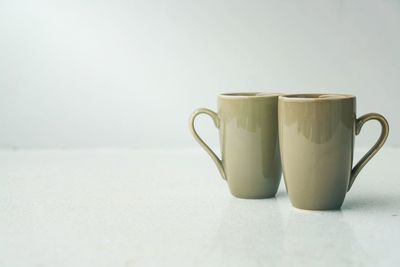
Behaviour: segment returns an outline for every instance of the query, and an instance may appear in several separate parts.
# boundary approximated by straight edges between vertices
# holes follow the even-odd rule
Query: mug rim
[[[218,97],[224,99],[252,99],[261,98],[278,97],[284,95],[283,93],[268,92],[252,91],[254,92],[247,91],[245,92],[239,92],[223,93],[219,94]]]
[[[357,98],[355,96],[350,94],[332,93],[298,93],[296,94],[287,94],[279,96],[279,100],[283,101],[292,102],[301,102],[320,101],[337,101],[349,99],[353,99]]]

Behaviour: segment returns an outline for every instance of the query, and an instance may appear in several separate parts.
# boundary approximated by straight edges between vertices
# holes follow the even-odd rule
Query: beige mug
[[[275,196],[278,188],[281,176],[281,167],[278,137],[277,107],[279,94],[251,93],[234,93],[230,94],[221,94],[218,98],[218,114],[208,109],[202,108],[195,110],[190,117],[189,126],[191,132],[195,139],[205,150],[211,157],[217,166],[222,178],[226,180],[233,195],[240,198],[267,198]],[[208,114],[213,120],[215,125],[219,130],[221,153],[221,159],[214,153],[204,141],[200,138],[195,129],[194,124],[195,118],[200,114]]]
[[[297,94],[280,96],[278,107],[280,144],[283,173],[286,188],[292,205],[297,208],[311,210],[319,210],[340,209],[346,194],[353,184],[357,176],[361,170],[383,145],[388,137],[389,129],[388,122],[381,114],[371,113],[356,118],[356,96],[337,94]],[[380,137],[375,144],[361,159],[353,168],[354,136],[358,135],[364,123],[370,120],[377,120],[381,125],[382,129]]]

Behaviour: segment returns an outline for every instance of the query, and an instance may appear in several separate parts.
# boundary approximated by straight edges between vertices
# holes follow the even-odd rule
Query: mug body
[[[356,107],[356,98],[350,95],[324,94],[302,94],[300,95],[287,95],[279,97],[278,111],[279,115],[279,132],[282,166],[286,188],[292,205],[297,208],[312,210],[324,210],[340,208],[343,202],[348,188],[352,165],[355,133]]]
[[[281,177],[281,166],[278,136],[278,118],[277,111],[279,94],[247,93],[240,93],[236,94],[223,94],[218,97],[218,115],[220,119],[220,138],[222,161],[230,191],[234,196],[242,198],[266,198],[275,196],[278,188]]]

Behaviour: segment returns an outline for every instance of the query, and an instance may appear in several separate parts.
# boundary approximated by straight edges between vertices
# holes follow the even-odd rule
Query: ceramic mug
[[[233,195],[240,198],[267,198],[275,196],[278,188],[281,176],[281,165],[279,152],[278,131],[277,111],[278,99],[279,94],[251,93],[232,93],[218,95],[218,114],[208,109],[202,108],[195,110],[190,117],[189,126],[191,132],[195,139],[205,150],[211,157],[217,166],[222,178],[226,180]],[[221,160],[199,136],[196,131],[194,126],[195,118],[200,114],[208,114],[213,120],[215,125],[219,130],[221,153]]]
[[[371,112],[356,119],[356,97],[351,95],[331,94],[298,94],[280,96],[278,107],[280,148],[285,185],[292,205],[298,209],[319,210],[340,209],[346,194],[353,184],[360,171],[384,144],[388,136],[389,128],[388,123],[382,115]],[[382,128],[380,137],[374,145],[361,159],[356,165],[352,168],[355,135],[358,135],[364,123],[370,120],[376,120],[380,123]]]

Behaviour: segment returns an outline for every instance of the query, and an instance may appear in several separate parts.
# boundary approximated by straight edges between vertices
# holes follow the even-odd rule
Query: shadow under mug
[[[279,134],[282,165],[285,184],[292,205],[297,208],[312,210],[320,210],[339,209],[343,203],[346,193],[351,187],[360,171],[385,143],[389,132],[389,124],[381,114],[371,113],[356,118],[356,97],[351,95],[331,94],[296,94],[280,96],[278,105],[279,127]],[[374,145],[353,168],[354,139],[359,133],[364,123],[370,120],[377,120],[382,128],[381,135]]]
[[[222,94],[218,96],[218,114],[208,109],[202,108],[195,110],[192,114],[189,121],[189,128],[196,141],[201,145],[210,156],[217,166],[222,178],[226,180],[233,195],[240,198],[267,198],[275,196],[278,188],[281,177],[281,165],[279,149],[278,134],[277,107],[279,94],[253,93],[236,93],[232,94]],[[194,126],[195,118],[200,114],[208,114],[213,120],[215,125],[219,130],[221,153],[222,158],[220,159],[199,136],[196,131]]]

